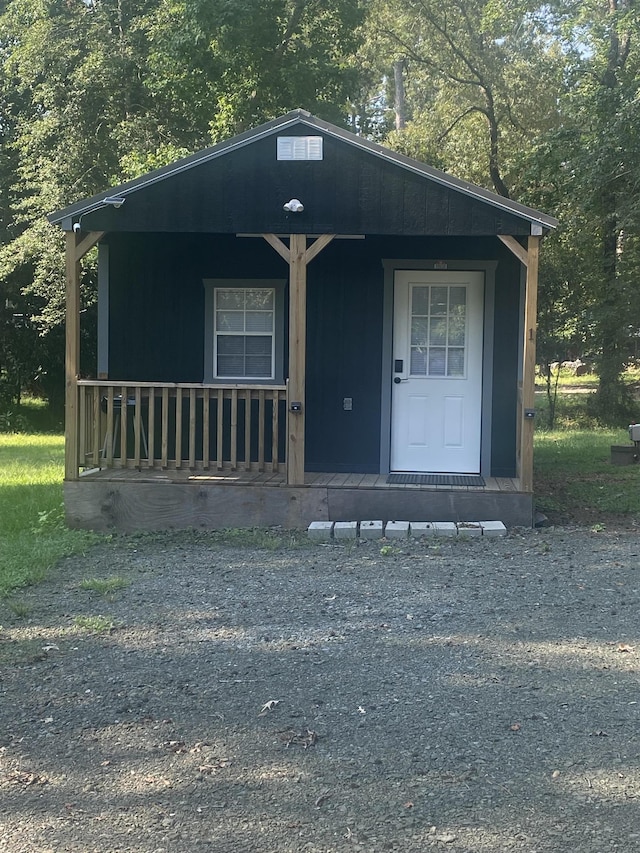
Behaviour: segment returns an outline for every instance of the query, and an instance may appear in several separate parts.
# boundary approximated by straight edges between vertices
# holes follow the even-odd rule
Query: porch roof
[[[376,215],[366,210],[372,196],[383,209],[379,197],[395,176],[401,177],[391,206],[407,208],[415,215],[409,228],[406,217],[395,226],[385,219],[382,233],[436,233],[451,234],[496,233],[524,235],[545,233],[559,224],[556,218],[462,180],[317,118],[302,110],[295,111],[121,185],[109,189],[50,214],[49,221],[70,232],[83,216],[82,230],[136,231],[153,230],[173,231],[214,230],[233,232],[239,229],[239,216],[213,219],[200,208],[205,195],[194,203],[203,218],[201,227],[194,228],[195,213],[189,216],[189,202],[184,198],[176,198],[176,178],[187,184],[179,195],[188,197],[203,191],[190,173],[208,168],[207,177],[216,176],[209,191],[217,203],[223,198],[227,207],[239,204],[230,194],[229,176],[222,177],[223,170],[209,171],[218,159],[229,158],[222,163],[238,160],[242,151],[261,142],[284,132],[299,135],[310,132],[338,145],[346,158],[341,164],[345,174],[353,174],[353,163],[377,163],[377,174],[361,176],[356,187],[345,188],[345,209],[349,188],[357,195],[358,215],[352,212],[337,216],[322,227],[327,211],[342,206],[333,185],[331,199],[325,199],[323,214],[316,213],[312,229],[326,233],[352,221],[359,231],[376,228]],[[309,218],[285,220],[280,209],[281,228],[272,202],[269,206],[256,212],[243,210],[247,226],[280,233],[299,231],[309,233]],[[243,182],[239,195],[243,205],[251,196],[250,184],[260,183],[260,172],[273,169],[262,153],[254,163],[243,159],[230,181]],[[290,186],[304,186],[307,192],[325,193],[326,176],[311,187],[309,163],[296,163],[296,179],[289,182]],[[407,199],[417,189],[415,181],[425,190],[428,185],[436,200]],[[492,215],[492,225],[481,226],[482,210]],[[168,202],[164,213],[158,218],[158,199]],[[427,229],[427,206],[434,211],[433,224]],[[274,187],[270,186],[256,189],[272,196]],[[126,201],[140,201],[128,214]],[[173,187],[171,203],[163,189]],[[114,209],[114,201],[124,204],[124,211]],[[252,174],[246,175],[248,163]]]

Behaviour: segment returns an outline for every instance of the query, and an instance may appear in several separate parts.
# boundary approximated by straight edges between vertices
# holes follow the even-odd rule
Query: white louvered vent
[[[318,161],[323,159],[323,138],[320,136],[292,136],[288,137],[282,136],[277,138],[277,160],[282,161],[308,161],[313,160]]]

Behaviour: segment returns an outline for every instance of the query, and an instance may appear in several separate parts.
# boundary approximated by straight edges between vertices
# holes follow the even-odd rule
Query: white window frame
[[[213,384],[222,384],[279,385],[283,384],[284,300],[285,280],[247,279],[205,279],[203,282],[205,290],[205,322],[204,369],[203,382]],[[216,327],[217,292],[231,289],[246,290],[271,290],[273,294],[273,321],[271,333],[265,332],[230,332],[229,335],[245,337],[270,335],[272,340],[271,357],[271,373],[270,377],[240,376],[219,376],[217,368],[217,339],[228,334],[224,332],[219,332]]]

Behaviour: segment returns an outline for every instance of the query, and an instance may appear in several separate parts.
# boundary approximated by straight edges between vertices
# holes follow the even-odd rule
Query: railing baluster
[[[232,470],[236,470],[237,466],[237,432],[238,422],[237,417],[238,395],[237,389],[233,388],[231,392],[231,416],[230,420],[231,440],[230,461]]]
[[[244,438],[245,450],[245,462],[244,467],[245,471],[249,471],[251,468],[251,425],[252,417],[251,406],[252,394],[251,389],[245,389],[244,395],[245,401],[245,434]]]
[[[107,393],[107,421],[105,441],[107,464],[108,469],[114,467],[114,444],[115,440],[114,431],[114,387],[109,385]]]
[[[155,389],[150,386],[148,393],[148,414],[147,423],[148,429],[147,442],[148,446],[147,459],[147,468],[154,468],[155,446]]]
[[[272,412],[272,462],[271,471],[276,473],[279,469],[278,462],[278,443],[279,421],[279,392],[276,391],[272,396],[272,403],[273,407]]]
[[[169,416],[169,388],[165,386],[162,389],[162,409],[161,416],[162,428],[161,441],[161,462],[162,468],[166,469],[168,466],[168,442],[169,430],[168,426]]]
[[[260,388],[258,395],[258,453],[257,455],[258,471],[263,472],[265,469],[265,390]]]
[[[202,455],[203,469],[208,471],[209,463],[210,415],[210,396],[208,388],[204,388],[202,396],[203,416],[202,447]]]
[[[86,398],[86,388],[81,386],[77,389],[79,398],[78,405],[79,430],[78,441],[78,454],[77,465],[80,467],[85,467],[86,463],[87,446],[86,445],[87,423]]]
[[[175,468],[180,469],[182,462],[182,389],[178,386],[176,389],[176,416],[175,439]]]
[[[120,411],[120,463],[121,467],[126,467],[128,454],[127,441],[127,431],[128,413],[127,409],[128,391],[127,386],[121,386]]]
[[[134,466],[138,468],[140,467],[141,445],[141,429],[142,425],[141,418],[141,387],[136,385],[134,395]]]
[[[100,467],[100,453],[101,449],[100,440],[101,431],[100,426],[100,388],[95,385],[92,389],[92,429],[93,433],[92,446],[92,463],[93,467]]]
[[[196,388],[189,388],[189,465],[190,469],[195,468],[195,461],[196,449],[195,445],[196,431],[196,417],[197,413],[196,406]]]
[[[222,470],[223,466],[223,439],[224,417],[224,389],[218,389],[217,398],[217,454],[216,465],[218,470]]]

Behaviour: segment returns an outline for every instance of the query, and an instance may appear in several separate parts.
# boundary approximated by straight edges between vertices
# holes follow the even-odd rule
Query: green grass
[[[98,538],[94,534],[66,529],[64,522],[62,484],[63,474],[63,436],[50,434],[18,434],[0,434],[0,597],[6,597],[12,590],[35,583],[44,578],[49,568],[64,556],[80,552]]]
[[[640,512],[640,466],[636,465],[622,467],[612,465],[610,448],[612,444],[630,445],[627,429],[613,430],[591,428],[583,430],[571,429],[537,432],[535,438],[534,471],[534,485],[537,505],[544,512],[556,512],[585,523],[597,520],[599,516],[624,517]]]
[[[80,585],[82,590],[94,592],[106,598],[112,597],[114,593],[123,589],[130,585],[130,581],[122,576],[115,575],[105,578],[97,578],[95,577],[83,579]]]
[[[109,633],[114,629],[115,625],[111,618],[100,615],[94,615],[92,616],[77,616],[74,620],[74,624],[77,628],[93,633]]]

